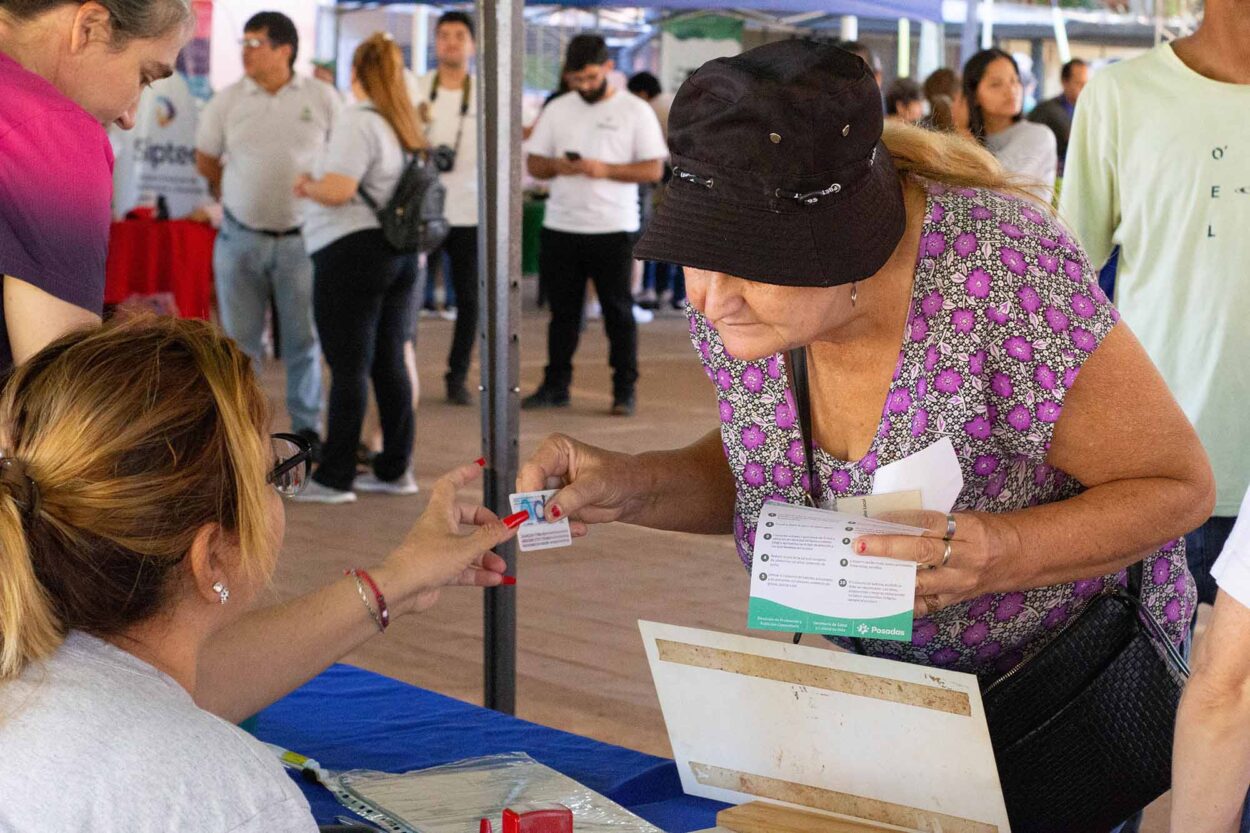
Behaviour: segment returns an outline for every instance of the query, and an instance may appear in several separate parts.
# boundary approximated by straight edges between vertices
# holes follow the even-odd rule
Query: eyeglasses
[[[248,37],[240,39],[239,43],[242,47],[250,49],[257,49],[263,46],[272,46],[273,42],[267,38]]]
[[[308,479],[311,465],[311,444],[299,435],[284,433],[271,434],[270,444],[276,462],[266,479],[281,496],[290,497],[300,493]]]

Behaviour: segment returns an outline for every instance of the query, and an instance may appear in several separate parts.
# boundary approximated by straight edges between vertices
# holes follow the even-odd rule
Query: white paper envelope
[[[879,468],[875,474],[873,494],[878,495],[918,489],[922,492],[922,503],[925,510],[947,513],[951,511],[963,487],[963,476],[952,442],[948,437],[943,437],[920,452]]]

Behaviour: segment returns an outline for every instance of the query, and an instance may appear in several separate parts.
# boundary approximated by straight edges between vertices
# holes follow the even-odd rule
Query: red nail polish
[[[867,544],[863,541],[859,541],[856,545],[856,550],[861,554],[865,553],[867,548]]]
[[[528,519],[529,515],[528,511],[522,510],[508,516],[503,519],[503,523],[510,529],[515,529],[524,523]]]
[[[562,517],[563,513],[559,506],[554,504],[548,507],[548,513],[550,517],[554,519],[558,519]]]
[[[478,457],[474,462],[480,467],[484,468],[486,465],[486,459],[483,457]]]
[[[516,577],[506,575],[502,577],[500,584],[510,586],[516,585],[517,581]]]

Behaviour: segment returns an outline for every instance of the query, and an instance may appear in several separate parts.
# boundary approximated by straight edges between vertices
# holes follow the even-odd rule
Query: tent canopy
[[[575,8],[653,8],[667,11],[724,10],[740,9],[774,13],[818,12],[829,15],[852,15],[866,18],[889,19],[906,18],[942,22],[942,0],[565,0],[553,3],[527,0],[527,5]],[[371,6],[413,1],[409,0],[375,0],[364,5]],[[338,0],[338,5],[361,7],[359,0]]]

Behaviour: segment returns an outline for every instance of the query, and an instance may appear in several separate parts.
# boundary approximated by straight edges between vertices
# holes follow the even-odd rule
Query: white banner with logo
[[[194,146],[199,111],[209,94],[207,81],[209,68],[208,40],[211,29],[212,3],[208,0],[195,0],[196,35],[179,55],[177,68],[173,76],[154,83],[141,97],[134,129],[125,132],[114,126],[109,129],[116,159],[114,171],[114,215],[119,218],[137,206],[155,207],[158,198],[163,197],[171,218],[183,217],[209,201],[206,184],[196,171]]]

